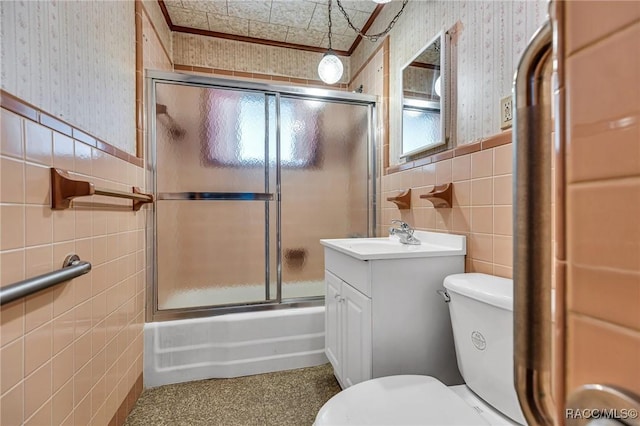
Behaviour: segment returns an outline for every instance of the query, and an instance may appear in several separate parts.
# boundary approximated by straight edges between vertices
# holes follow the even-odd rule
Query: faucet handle
[[[412,230],[411,226],[407,223],[401,220],[394,219],[394,220],[390,221],[395,224],[399,224],[401,229],[405,231],[407,231]]]

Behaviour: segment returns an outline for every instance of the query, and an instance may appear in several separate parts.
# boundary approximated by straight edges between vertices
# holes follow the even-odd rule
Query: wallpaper
[[[167,24],[161,9],[157,0],[143,0],[142,4],[155,30],[162,45],[171,57],[172,53],[172,33]]]
[[[2,89],[130,153],[135,153],[135,28],[134,1],[56,1],[46,0],[42,1],[0,1],[1,85]]]
[[[318,80],[317,67],[322,57],[322,53],[311,52],[279,47],[254,44],[231,40],[181,33],[173,33],[173,56],[174,64],[197,66],[237,71],[251,72],[313,80]],[[350,74],[350,62],[348,57],[340,57],[344,67],[344,73],[340,83],[348,83]]]
[[[515,69],[517,61],[534,32],[543,22],[546,16],[547,0],[530,0],[525,1],[414,1],[409,3],[390,34],[390,113],[391,163],[398,163],[397,153],[392,150],[400,136],[399,96],[401,88],[400,81],[402,68],[414,54],[420,50],[441,30],[454,29],[452,63],[455,69],[457,97],[455,108],[456,122],[456,140],[458,145],[473,142],[500,132],[498,111],[500,98],[510,94]],[[350,59],[353,69],[358,69],[377,47],[377,43],[362,41]],[[385,7],[368,33],[382,31],[399,9],[399,2],[393,2]]]

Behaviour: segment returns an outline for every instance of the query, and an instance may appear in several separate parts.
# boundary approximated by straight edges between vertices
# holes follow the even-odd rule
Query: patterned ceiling
[[[328,19],[327,0],[290,0],[286,1],[264,0],[255,1],[239,0],[209,0],[205,1],[187,0],[159,0],[166,8],[171,26],[222,33],[232,36],[250,37],[267,41],[288,43],[314,48],[328,48]],[[349,26],[333,0],[332,5],[332,44],[334,50],[348,51],[358,36]],[[378,5],[371,0],[340,0],[354,25],[361,28],[365,25]]]

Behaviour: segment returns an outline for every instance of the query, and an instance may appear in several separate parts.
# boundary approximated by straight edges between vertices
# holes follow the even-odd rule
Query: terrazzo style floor
[[[340,390],[330,363],[321,366],[229,379],[212,379],[164,386],[144,390],[126,421],[125,426],[197,426],[201,425],[248,426],[299,426],[312,425],[316,414],[323,404]]]

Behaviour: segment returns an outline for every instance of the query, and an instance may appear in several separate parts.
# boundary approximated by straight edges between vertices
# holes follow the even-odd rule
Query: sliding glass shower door
[[[371,207],[371,157],[370,146],[373,102],[355,102],[282,92],[268,87],[212,84],[179,81],[150,79],[154,107],[150,112],[155,131],[150,139],[151,177],[156,199],[153,221],[153,252],[150,257],[153,279],[152,297],[153,313],[201,311],[217,308],[222,311],[244,306],[273,306],[280,303],[323,297],[324,258],[319,239],[369,235],[373,228]]]

